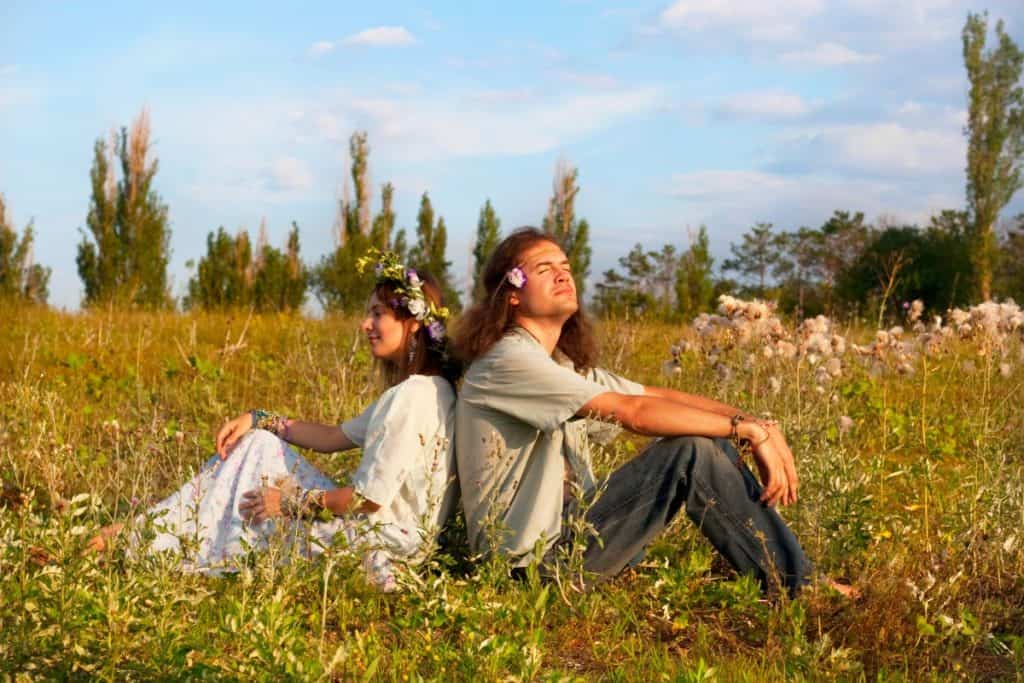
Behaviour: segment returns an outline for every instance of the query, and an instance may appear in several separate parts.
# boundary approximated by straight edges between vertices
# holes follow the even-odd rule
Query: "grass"
[[[661,376],[670,343],[686,332],[680,325],[615,321],[601,325],[608,366],[641,382],[674,386],[772,414],[783,422],[802,474],[800,502],[783,511],[821,572],[857,583],[864,597],[853,604],[819,588],[795,601],[765,602],[751,580],[733,576],[695,531],[682,522],[651,547],[644,565],[586,594],[538,580],[514,581],[493,560],[476,564],[440,555],[397,595],[379,595],[365,585],[356,562],[336,552],[319,561],[280,565],[270,556],[254,557],[242,573],[222,580],[182,574],[165,558],[85,557],[81,546],[97,528],[173,491],[211,454],[213,434],[223,420],[256,405],[324,422],[338,422],[372,400],[369,359],[350,318],[306,319],[274,316],[135,314],[108,311],[79,315],[27,308],[8,312],[0,344],[0,668],[10,680],[85,678],[105,679],[579,680],[654,681],[825,679],[1015,679],[1024,665],[1024,369],[1019,337],[998,357],[965,343],[915,366],[914,374],[875,373],[855,362],[818,394],[806,362],[766,360],[735,349],[719,358],[735,371],[719,374],[697,354],[685,355],[678,375]],[[594,458],[604,472],[641,449],[644,440],[623,436]],[[308,456],[341,480],[359,455]],[[867,340],[874,333],[866,328],[851,335]],[[1006,377],[998,367],[1005,359],[1013,367]]]

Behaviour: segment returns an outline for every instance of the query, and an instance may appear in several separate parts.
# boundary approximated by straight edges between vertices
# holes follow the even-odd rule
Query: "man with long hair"
[[[582,514],[589,530],[582,568],[598,577],[612,577],[641,555],[645,546],[665,528],[681,508],[738,572],[755,574],[765,589],[780,585],[793,594],[808,580],[810,565],[796,538],[772,506],[795,502],[799,482],[791,452],[778,426],[711,399],[661,388],[643,386],[596,367],[596,346],[584,312],[580,307],[567,257],[553,238],[534,228],[520,228],[498,245],[483,271],[483,296],[464,314],[453,337],[454,349],[469,366],[457,403],[456,454],[470,544],[476,552],[501,552],[518,568],[539,560],[548,565],[571,539],[574,517]],[[614,471],[599,489],[591,469],[589,439],[609,421],[636,433],[658,437],[642,453]],[[742,463],[733,443],[749,443],[763,486]]]

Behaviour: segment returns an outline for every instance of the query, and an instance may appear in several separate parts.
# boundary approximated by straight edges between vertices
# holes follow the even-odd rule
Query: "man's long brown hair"
[[[506,279],[508,271],[517,266],[521,266],[523,253],[539,242],[557,243],[552,237],[534,227],[525,226],[516,230],[499,243],[488,260],[482,274],[483,285],[481,297],[460,317],[452,338],[452,345],[457,356],[467,364],[487,353],[514,325],[515,308],[509,301],[511,294],[516,291]],[[581,306],[563,325],[557,348],[573,362],[577,372],[594,367],[597,354],[591,327]]]

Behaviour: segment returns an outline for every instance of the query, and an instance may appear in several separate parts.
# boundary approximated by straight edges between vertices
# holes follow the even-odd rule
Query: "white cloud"
[[[335,44],[329,41],[319,41],[314,43],[309,47],[307,52],[310,56],[317,57],[332,52],[335,48]]]
[[[661,100],[661,90],[651,87],[636,87],[597,92],[580,92],[541,97],[528,90],[478,91],[462,93],[438,93],[431,97],[418,96],[398,98],[345,95],[332,104],[311,107],[297,115],[295,125],[306,135],[324,130],[325,113],[367,130],[382,155],[408,160],[516,156],[551,151],[585,138],[620,121],[653,110]]]
[[[962,169],[965,157],[965,140],[957,130],[912,128],[896,123],[879,123],[877,124],[839,126],[826,129],[822,135],[824,142],[835,154],[838,162],[849,168],[869,172],[885,174],[900,174],[937,173],[956,172]]]
[[[614,88],[619,86],[619,80],[609,74],[585,72],[568,69],[555,70],[554,74],[557,78],[565,82],[581,87],[591,89],[607,89]]]
[[[383,47],[406,46],[414,44],[417,40],[404,26],[382,26],[364,30],[341,40],[342,44],[350,46],[366,46]]]
[[[778,230],[788,230],[803,225],[819,227],[835,210],[863,210],[869,219],[881,215],[892,216],[896,221],[923,224],[929,216],[944,208],[957,205],[960,200],[953,193],[937,191],[921,193],[911,191],[899,180],[882,181],[814,173],[799,175],[783,175],[749,170],[715,170],[676,174],[671,177],[666,193],[681,200],[687,207],[687,219],[695,224],[704,223],[713,227],[712,241],[723,245],[757,221],[772,221]]]
[[[719,116],[734,119],[766,119],[783,120],[799,118],[811,112],[811,107],[800,95],[781,91],[754,91],[735,95],[723,100],[719,105],[716,111]]]
[[[823,8],[823,0],[777,0],[771,3],[760,0],[677,0],[660,13],[658,23],[659,27],[666,30],[684,32],[702,32],[735,31],[752,39],[771,41],[793,39],[799,35],[802,21],[819,13]]]
[[[313,174],[304,162],[294,157],[279,157],[273,164],[270,170],[270,176],[273,188],[285,192],[308,190],[313,184]]]
[[[791,51],[783,53],[780,58],[784,62],[803,65],[824,67],[871,63],[879,61],[880,55],[862,53],[855,51],[844,45],[834,42],[822,42],[810,49]]]

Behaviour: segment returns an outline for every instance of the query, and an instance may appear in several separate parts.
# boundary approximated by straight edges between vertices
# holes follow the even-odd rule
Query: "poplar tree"
[[[577,219],[575,212],[575,200],[580,189],[578,185],[578,170],[563,159],[556,164],[553,185],[553,192],[542,226],[545,232],[553,237],[568,257],[576,285],[578,295],[582,301],[584,291],[585,281],[589,273],[592,252],[589,243],[589,225],[585,219]]]
[[[85,305],[115,302],[147,308],[164,308],[173,304],[168,289],[167,266],[170,255],[170,230],[167,205],[163,203],[152,185],[159,166],[151,152],[149,112],[143,110],[129,129],[123,128],[113,136],[109,146],[100,138],[94,146],[94,160],[91,172],[92,194],[87,222],[91,235],[83,234],[76,261],[85,289]],[[115,180],[115,165],[119,166],[119,178]]]
[[[1024,91],[1020,83],[1024,56],[1013,40],[1006,34],[1002,20],[997,21],[995,28],[996,45],[986,51],[988,13],[978,14],[969,13],[962,34],[964,62],[969,82],[968,101],[968,121],[964,131],[967,137],[967,201],[973,224],[971,252],[976,294],[984,300],[991,299],[994,264],[997,254],[995,228],[999,213],[1022,186],[1021,161],[1024,156]]]
[[[9,301],[14,300],[36,304],[45,304],[48,297],[48,284],[51,273],[50,269],[34,263],[34,229],[31,221],[25,227],[20,238],[7,214],[5,198],[0,193],[0,300]]]
[[[473,282],[472,297],[474,301],[479,301],[484,292],[484,286],[482,280],[484,269],[489,258],[500,240],[500,222],[489,198],[480,211],[477,227],[476,239],[473,250],[474,263],[473,268]]]
[[[363,307],[374,280],[373,272],[359,273],[355,263],[371,246],[405,252],[404,235],[401,231],[392,239],[396,218],[393,208],[394,186],[390,183],[384,183],[381,193],[381,212],[371,220],[369,160],[370,149],[365,132],[356,132],[350,137],[349,150],[351,162],[351,182],[354,189],[354,200],[349,197],[348,181],[338,206],[334,227],[335,249],[324,256],[311,273],[311,281],[316,296],[326,310],[356,311]]]
[[[438,218],[436,224],[434,219],[435,215],[428,193],[423,193],[417,219],[417,242],[409,253],[408,262],[413,267],[426,270],[437,279],[448,307],[454,310],[459,310],[461,306],[460,298],[453,284],[450,270],[451,262],[446,260],[447,238],[447,230],[443,217]]]

